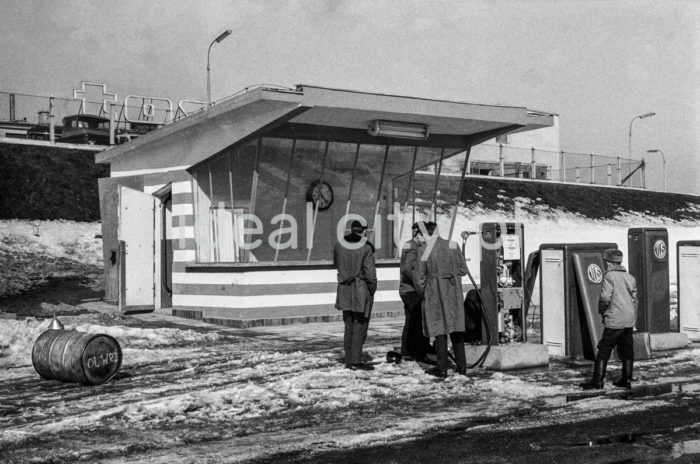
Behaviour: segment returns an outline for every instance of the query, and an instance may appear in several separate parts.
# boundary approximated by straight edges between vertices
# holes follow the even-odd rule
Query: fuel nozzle
[[[466,246],[466,242],[471,235],[476,235],[479,233],[478,232],[465,230],[461,232],[462,244],[462,253],[465,254]]]
[[[461,236],[463,240],[464,241],[466,241],[471,235],[475,235],[479,232],[471,231],[466,231],[466,230],[461,232]]]

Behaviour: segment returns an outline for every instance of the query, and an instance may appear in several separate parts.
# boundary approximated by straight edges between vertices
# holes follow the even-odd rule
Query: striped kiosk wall
[[[265,268],[259,265],[253,270],[232,267],[220,270],[215,266],[188,266],[185,272],[173,273],[173,314],[236,327],[247,327],[261,325],[276,325],[288,323],[342,320],[341,313],[334,308],[337,282],[337,273],[329,262],[309,265],[290,265],[285,269]],[[403,305],[398,294],[398,263],[378,263],[377,276],[379,281],[373,311],[374,317],[403,317]]]

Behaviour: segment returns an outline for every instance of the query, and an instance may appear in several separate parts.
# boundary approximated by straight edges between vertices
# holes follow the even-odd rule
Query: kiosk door
[[[124,186],[119,186],[119,197],[118,238],[120,247],[119,307],[122,312],[129,312],[154,310],[154,228],[154,222],[155,200],[153,196]]]

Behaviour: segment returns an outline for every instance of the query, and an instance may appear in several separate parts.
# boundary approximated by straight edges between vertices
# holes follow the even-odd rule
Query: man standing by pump
[[[426,356],[432,349],[429,339],[423,335],[422,300],[416,289],[417,285],[415,282],[418,254],[421,244],[425,241],[422,230],[426,231],[425,222],[420,221],[413,224],[412,229],[412,238],[403,245],[400,261],[400,275],[399,294],[404,304],[405,322],[402,334],[400,355],[405,359],[410,360],[429,361]]]
[[[590,381],[581,385],[582,389],[602,389],[606,372],[607,364],[613,348],[617,347],[617,351],[622,363],[622,370],[621,379],[613,383],[614,386],[630,389],[632,376],[634,355],[633,338],[633,332],[636,321],[638,301],[637,296],[637,286],[635,278],[627,272],[622,263],[623,253],[616,249],[606,249],[603,254],[606,270],[604,274],[599,302],[599,312],[603,318],[604,331],[601,339],[598,344],[598,350],[595,361],[593,377]]]
[[[351,223],[351,232],[336,243],[333,255],[334,265],[337,269],[337,292],[335,308],[343,311],[343,319],[345,327],[344,338],[345,363],[347,368],[354,370],[374,370],[373,366],[362,363],[362,350],[367,334],[373,303],[373,298],[377,288],[377,282],[374,255],[374,247],[364,236],[365,226],[356,220]]]
[[[427,337],[435,337],[435,348],[437,356],[437,366],[428,372],[439,378],[446,378],[448,365],[447,336],[451,338],[458,373],[466,376],[466,356],[464,344],[465,319],[461,278],[467,273],[466,261],[458,244],[439,237],[436,223],[430,222],[425,224],[426,229],[423,233],[425,240],[419,251],[416,279],[418,293],[424,295],[423,306],[424,332]]]

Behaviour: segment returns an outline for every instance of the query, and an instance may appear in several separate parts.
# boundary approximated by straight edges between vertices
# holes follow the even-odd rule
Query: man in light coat
[[[346,367],[353,370],[372,370],[373,366],[362,363],[362,348],[366,339],[373,302],[373,298],[377,288],[377,282],[374,255],[374,247],[363,235],[366,228],[358,221],[353,221],[351,225],[351,233],[347,235],[334,246],[334,265],[337,269],[337,292],[335,308],[342,311],[345,328],[344,337],[344,347]]]
[[[598,350],[595,361],[593,377],[590,381],[581,385],[583,389],[602,389],[606,372],[607,364],[613,348],[617,347],[618,354],[622,363],[622,372],[621,379],[612,384],[619,387],[630,389],[631,385],[634,355],[633,338],[633,332],[636,321],[638,301],[637,296],[637,286],[635,278],[628,273],[622,264],[623,253],[616,249],[606,249],[603,254],[606,269],[603,279],[599,303],[599,312],[603,318],[604,331],[601,339],[598,344]]]
[[[436,223],[430,222],[425,225],[427,231],[423,232],[426,241],[420,248],[416,275],[417,291],[423,295],[423,322],[424,334],[428,337],[435,337],[435,348],[437,356],[437,366],[428,373],[440,378],[447,377],[448,358],[447,349],[447,336],[450,336],[457,365],[457,372],[466,376],[466,356],[464,347],[465,315],[461,279],[467,272],[466,261],[457,242],[449,242],[438,235]]]

